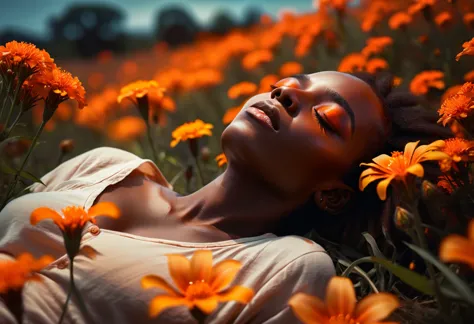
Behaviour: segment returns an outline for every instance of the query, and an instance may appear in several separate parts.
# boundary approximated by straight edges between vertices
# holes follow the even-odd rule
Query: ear
[[[314,201],[319,208],[330,214],[336,215],[342,213],[346,208],[349,203],[352,199],[355,190],[341,182],[331,182],[317,187],[321,189],[315,190],[314,197]]]

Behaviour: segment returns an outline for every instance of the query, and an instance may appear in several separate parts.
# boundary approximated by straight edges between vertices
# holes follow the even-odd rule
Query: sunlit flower
[[[463,19],[464,22],[468,27],[473,28],[474,28],[474,12],[471,12],[464,14]]]
[[[182,84],[184,88],[190,90],[195,89],[212,87],[217,85],[221,83],[223,79],[222,71],[216,69],[208,68],[204,68],[206,69],[201,69],[191,74],[188,74],[184,80],[182,80]]]
[[[366,71],[369,73],[375,73],[380,71],[385,70],[389,68],[388,62],[385,60],[381,58],[373,58],[369,60],[366,65]]]
[[[338,70],[340,72],[345,72],[350,73],[354,72],[363,71],[367,62],[366,60],[366,56],[362,54],[358,53],[351,53],[344,57],[341,61],[339,65]]]
[[[231,284],[241,267],[241,262],[234,260],[224,260],[212,266],[213,261],[212,252],[208,250],[196,250],[189,261],[185,256],[177,254],[168,254],[168,265],[170,274],[177,288],[176,289],[170,285],[161,277],[154,275],[148,275],[142,278],[141,283],[142,288],[146,289],[153,288],[160,288],[169,294],[158,295],[151,300],[149,308],[149,317],[156,317],[164,310],[171,307],[181,306],[185,306],[191,309],[196,307],[206,314],[211,314],[218,306],[220,302],[236,301],[240,303],[247,304],[252,298],[254,294],[252,289],[238,285],[226,288]]]
[[[415,0],[415,3],[408,8],[408,12],[411,16],[419,12],[423,12],[425,18],[430,18],[430,13],[429,13],[431,9],[435,4],[436,0]]]
[[[271,85],[273,85],[279,81],[280,79],[277,75],[271,74],[265,76],[260,80],[259,85],[258,93],[262,93],[271,91]]]
[[[136,103],[138,99],[143,97],[149,94],[149,92],[155,92],[158,96],[162,97],[164,89],[160,87],[158,83],[154,80],[146,81],[142,80],[138,80],[127,85],[121,88],[119,96],[117,98],[117,102],[120,103],[124,99],[128,99]]]
[[[458,93],[462,86],[463,85],[455,85],[446,89],[442,96],[441,97],[440,103],[442,104],[445,100],[454,95]]]
[[[282,78],[292,76],[297,74],[301,74],[303,70],[303,66],[300,63],[296,62],[286,62],[281,66],[279,70],[279,74]]]
[[[466,118],[471,113],[474,108],[474,84],[468,82],[463,85],[456,94],[452,96],[445,100],[438,111],[440,118],[437,123],[441,122],[444,126],[453,119]]]
[[[221,167],[225,164],[227,164],[227,159],[224,153],[220,153],[222,154],[217,155],[215,159],[219,167]]]
[[[111,139],[118,142],[127,142],[136,140],[145,134],[147,126],[143,119],[135,116],[125,116],[110,123],[107,128],[107,136]]]
[[[474,161],[474,141],[469,141],[464,139],[458,138],[453,138],[445,140],[445,146],[441,150],[445,153],[449,155],[450,158],[439,161],[440,165],[441,172],[448,172],[453,168],[457,169],[456,163],[461,162]]]
[[[371,56],[372,55],[380,54],[386,47],[391,45],[392,43],[393,45],[393,40],[391,37],[383,36],[381,37],[372,37],[367,40],[365,48],[360,52],[367,57]]]
[[[404,152],[393,152],[391,156],[383,154],[373,159],[371,163],[361,163],[361,165],[370,167],[362,172],[359,181],[359,188],[362,192],[368,185],[374,181],[381,180],[377,186],[377,194],[381,200],[385,200],[387,187],[393,180],[407,184],[409,175],[413,175],[422,178],[424,175],[424,168],[420,163],[424,161],[448,159],[449,155],[440,151],[444,146],[444,141],[440,140],[427,145],[422,145],[417,148],[419,141],[407,143]]]
[[[243,107],[243,103],[239,105],[231,108],[230,108],[227,110],[222,118],[222,122],[226,125],[231,123],[241,110]]]
[[[401,29],[402,30],[406,28],[412,21],[412,16],[405,12],[399,12],[392,15],[388,23],[390,28],[393,30]]]
[[[451,13],[447,11],[444,11],[440,13],[435,17],[435,22],[441,29],[445,29],[449,27],[452,23],[453,19],[453,17]]]
[[[314,36],[310,34],[303,34],[298,38],[297,43],[294,49],[294,53],[296,57],[300,58],[306,56],[309,52],[314,42]]]
[[[273,60],[273,55],[271,51],[267,50],[257,50],[247,54],[242,60],[242,65],[245,69],[250,70],[257,68],[260,64],[267,63]]]
[[[373,324],[378,323],[392,313],[400,304],[396,296],[388,293],[379,293],[370,295],[357,302],[355,291],[351,280],[343,277],[333,277],[330,281],[327,287],[325,301],[313,296],[303,293],[297,293],[291,297],[288,303],[292,309],[297,318],[305,324],[327,324],[331,323],[344,324]]]
[[[9,66],[13,66],[26,65],[30,69],[29,73],[36,72],[40,72],[44,69],[49,68],[53,68],[54,66],[53,60],[46,51],[38,49],[35,45],[28,43],[23,42],[11,41],[0,47],[0,55],[2,60],[6,60]]]
[[[229,98],[234,99],[235,99],[241,96],[248,96],[254,94],[257,90],[257,85],[254,83],[246,81],[242,81],[242,82],[236,84],[229,88],[228,93],[227,93]]]
[[[469,224],[468,229],[467,238],[457,234],[453,234],[449,235],[443,239],[440,245],[439,255],[441,260],[444,262],[457,263],[463,263],[468,265],[474,269],[474,222],[472,219]]]
[[[173,140],[171,141],[170,146],[175,147],[179,142],[202,137],[203,136],[212,136],[212,131],[213,125],[208,123],[204,123],[201,119],[196,119],[195,121],[186,123],[176,128],[172,133]]]
[[[460,57],[466,55],[474,55],[474,36],[470,41],[464,42],[462,46],[463,48],[463,50],[461,52],[456,55],[456,61],[459,61]]]
[[[395,76],[393,78],[392,85],[395,87],[399,86],[403,81],[403,79],[399,77]]]
[[[35,261],[34,257],[29,253],[23,253],[16,258],[16,260],[0,260],[0,294],[4,294],[10,290],[17,290],[22,288],[27,281],[41,281],[41,278],[36,273],[54,261],[54,258],[50,256],[43,256]]]
[[[37,84],[42,85],[45,89],[49,90],[46,100],[54,101],[53,106],[57,103],[56,107],[62,102],[69,99],[77,101],[78,105],[81,109],[86,106],[85,97],[85,90],[80,81],[77,77],[74,77],[68,72],[59,68],[55,68],[52,70],[40,74],[33,80]]]
[[[444,72],[434,70],[425,71],[421,72],[415,76],[412,80],[410,84],[410,90],[413,94],[418,95],[422,95],[428,93],[429,88],[435,88],[440,90],[444,88],[445,84],[443,80],[444,76]]]
[[[45,207],[36,208],[31,214],[30,219],[30,224],[35,225],[42,220],[50,219],[57,225],[63,234],[64,239],[67,252],[71,260],[78,253],[80,245],[80,241],[83,229],[87,222],[96,223],[95,217],[100,216],[106,216],[116,219],[120,217],[120,212],[114,203],[106,202],[101,202],[91,207],[88,211],[85,211],[83,207],[77,206],[69,206],[62,209],[62,214],[59,213],[51,208]]]
[[[464,74],[464,78],[463,76],[465,82],[474,82],[474,70],[472,70]]]

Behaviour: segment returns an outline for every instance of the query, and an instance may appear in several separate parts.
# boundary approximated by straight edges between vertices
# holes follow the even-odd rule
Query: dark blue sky
[[[313,10],[312,4],[313,0],[294,0],[290,1],[286,0],[98,0],[94,1],[90,0],[13,0],[1,6],[0,19],[0,31],[10,28],[33,32],[41,36],[47,36],[48,30],[47,23],[47,19],[52,16],[59,15],[72,3],[96,3],[113,4],[121,8],[127,13],[126,26],[131,29],[145,31],[151,29],[153,20],[157,9],[172,4],[181,4],[193,12],[198,19],[204,23],[218,10],[222,9],[226,9],[233,14],[236,18],[240,18],[244,9],[251,5],[254,6],[259,6],[265,11],[275,15],[282,9],[290,9],[296,12],[308,11]]]

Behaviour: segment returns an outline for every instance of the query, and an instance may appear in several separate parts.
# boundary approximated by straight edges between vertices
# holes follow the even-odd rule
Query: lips
[[[268,123],[268,119],[269,119],[269,123],[272,128],[276,131],[278,131],[280,127],[280,112],[278,108],[272,105],[266,101],[261,101],[252,105],[249,109],[254,108],[255,108],[261,112],[257,112],[256,110],[253,114],[250,110],[250,113],[255,116],[260,113],[260,115],[262,111],[265,116],[261,116],[261,118],[258,118]],[[258,115],[257,118],[259,117]]]

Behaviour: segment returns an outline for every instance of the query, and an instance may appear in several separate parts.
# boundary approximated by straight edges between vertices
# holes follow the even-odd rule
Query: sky
[[[123,9],[126,14],[125,26],[130,30],[139,31],[151,31],[153,27],[153,21],[158,9],[174,4],[181,4],[190,10],[200,22],[205,23],[219,10],[224,9],[230,12],[237,18],[241,18],[244,10],[250,6],[258,6],[266,12],[275,15],[282,9],[289,9],[296,12],[312,11],[312,0],[189,0],[75,0],[16,0],[8,1],[8,5],[2,5],[0,16],[0,32],[6,29],[31,32],[41,37],[48,37],[48,18],[62,14],[70,4],[78,3],[85,4],[89,3],[100,4],[112,4]]]

